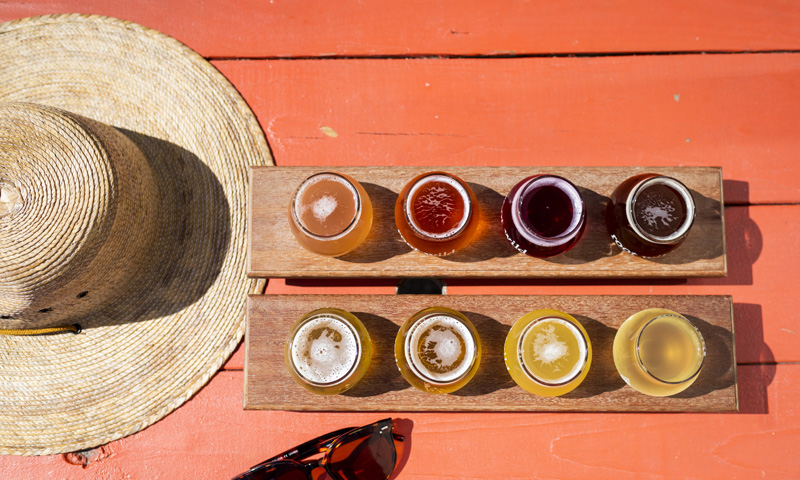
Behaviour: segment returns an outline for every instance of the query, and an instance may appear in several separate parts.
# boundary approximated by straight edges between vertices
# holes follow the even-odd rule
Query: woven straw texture
[[[153,240],[158,210],[158,192],[150,167],[140,150],[118,130],[83,117],[48,107],[25,103],[0,103],[0,162],[5,189],[10,192],[5,215],[0,211],[0,325],[6,328],[25,329],[62,325],[75,322],[113,302],[146,278],[148,261],[158,254]]]
[[[272,164],[264,135],[248,106],[225,78],[200,56],[174,39],[136,24],[100,16],[59,15],[25,19],[0,25],[0,102],[27,102],[71,112],[18,104],[0,107],[0,204],[0,328],[29,328],[75,321],[83,326],[83,333],[28,337],[0,336],[0,454],[49,455],[89,448],[130,435],[154,423],[186,401],[204,385],[230,355],[243,335],[246,294],[255,286],[246,277],[246,204],[249,166]]]

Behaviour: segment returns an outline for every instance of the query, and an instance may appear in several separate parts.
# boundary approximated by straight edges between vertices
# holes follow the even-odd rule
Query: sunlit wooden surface
[[[676,2],[489,1],[432,2],[325,2],[266,0],[132,2],[115,0],[12,1],[0,3],[0,21],[44,13],[98,13],[135,21],[172,35],[209,58],[237,87],[258,116],[278,165],[553,165],[558,166],[703,165],[723,166],[728,277],[707,279],[638,281],[526,281],[448,280],[448,294],[728,294],[733,295],[741,414],[449,413],[296,413],[242,410],[243,354],[240,348],[217,376],[188,403],[147,430],[88,453],[90,467],[70,466],[61,456],[29,458],[0,457],[0,479],[225,479],[282,450],[327,431],[391,416],[402,418],[411,446],[398,478],[420,479],[575,478],[800,478],[800,407],[800,331],[798,283],[800,234],[800,4],[782,1]],[[271,280],[267,293],[393,293],[396,282],[389,280]]]

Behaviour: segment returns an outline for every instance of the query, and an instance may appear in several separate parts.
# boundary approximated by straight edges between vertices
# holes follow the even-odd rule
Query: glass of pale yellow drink
[[[351,313],[335,308],[322,308],[308,313],[302,317],[293,325],[285,345],[285,363],[292,378],[304,388],[314,393],[326,395],[342,393],[355,385],[366,373],[371,359],[372,347],[369,335],[361,321]]]
[[[683,391],[694,383],[703,365],[706,353],[704,340],[698,329],[685,317],[673,311],[655,308],[641,311],[631,316],[625,321],[616,334],[613,346],[613,356],[616,367],[623,380],[636,390],[647,395],[658,396],[669,396]]]

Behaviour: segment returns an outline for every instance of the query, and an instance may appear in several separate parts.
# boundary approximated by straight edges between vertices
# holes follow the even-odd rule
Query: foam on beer
[[[338,203],[334,197],[326,195],[319,199],[313,202],[311,206],[313,214],[318,220],[323,221],[336,209]]]
[[[549,317],[530,325],[528,331],[537,323],[543,330],[537,334],[532,343],[533,354],[535,361],[545,364],[550,364],[569,354],[567,344],[559,340],[551,327],[548,331],[547,324],[558,324],[567,328],[577,341],[579,349],[579,359],[567,373],[555,379],[548,379],[545,383],[556,384],[567,382],[579,374],[584,365],[587,354],[587,347],[579,330],[570,322],[557,317]],[[520,343],[529,343],[527,330],[520,336]]]
[[[297,330],[291,345],[292,362],[300,376],[311,383],[329,385],[342,381],[350,374],[357,364],[360,358],[360,352],[358,334],[347,323],[336,317],[329,315],[323,315],[310,318]]]
[[[335,197],[331,195],[325,195],[308,204],[301,201],[305,196],[306,191],[314,185],[322,181],[331,181],[339,184],[345,186],[352,196],[357,210],[359,201],[359,194],[352,184],[344,178],[337,174],[329,173],[320,173],[310,177],[300,186],[295,194],[293,206],[296,217],[301,218],[304,213],[310,209],[315,219],[323,224],[331,215],[335,213],[339,203]],[[335,240],[348,233],[344,231],[336,235],[330,236],[329,240]]]
[[[577,232],[575,231],[583,215],[583,202],[579,191],[567,182],[560,178],[549,176],[541,176],[533,179],[524,186],[516,191],[515,195],[512,202],[512,211],[511,218],[518,232],[527,240],[535,245],[543,247],[549,247],[561,245],[572,238]],[[562,235],[552,238],[548,238],[538,235],[533,234],[528,226],[524,224],[520,210],[523,196],[527,194],[533,183],[535,183],[535,189],[550,186],[558,189],[568,196],[572,205],[573,214],[571,223]]]
[[[406,197],[405,207],[406,217],[416,231],[423,233],[427,237],[434,239],[447,239],[463,229],[470,217],[472,207],[468,192],[459,182],[449,176],[444,175],[434,174],[423,178],[413,185]],[[417,191],[425,185],[432,182],[438,182],[445,183],[451,186],[458,192],[462,199],[464,204],[464,213],[458,224],[452,229],[442,233],[433,233],[424,231],[416,221],[413,211],[412,199],[414,199]]]
[[[626,202],[626,213],[628,221],[635,232],[642,237],[658,242],[668,243],[686,234],[693,222],[695,214],[695,206],[693,198],[687,187],[678,181],[669,177],[660,176],[651,178],[644,181],[636,188],[632,190]],[[665,236],[660,236],[644,233],[639,225],[638,220],[633,213],[634,208],[638,195],[646,190],[650,187],[656,185],[665,185],[676,193],[682,197],[685,206],[684,219],[683,223],[672,234]],[[671,214],[671,212],[654,207],[653,212],[655,216],[663,216]]]
[[[456,318],[446,315],[439,314],[426,317],[416,323],[407,336],[405,342],[405,352],[407,361],[421,378],[437,383],[448,383],[458,380],[466,374],[473,364],[475,353],[475,344],[471,333],[467,326]],[[430,371],[419,356],[420,349],[435,357],[437,365],[446,372]],[[426,332],[425,344],[418,348],[421,339]],[[455,364],[463,354],[463,358],[460,364]],[[453,370],[447,370],[451,365]]]

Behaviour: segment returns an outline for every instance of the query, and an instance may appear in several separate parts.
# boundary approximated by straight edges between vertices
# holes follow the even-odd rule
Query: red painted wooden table
[[[800,53],[800,4],[776,0],[711,2],[568,1],[336,2],[265,0],[131,2],[114,0],[23,1],[0,2],[0,21],[38,14],[71,12],[104,14],[134,21],[176,37],[205,56],[231,80],[257,114],[278,165],[708,165],[723,166],[728,277],[682,281],[447,281],[448,294],[733,294],[741,412],[737,414],[398,413],[410,438],[410,452],[398,477],[405,478],[800,478],[800,348],[800,298],[795,287],[800,266]],[[374,413],[299,413],[242,410],[243,356],[241,348],[203,390],[174,413],[142,432],[87,453],[89,468],[68,464],[63,457],[0,457],[0,479],[226,479],[275,453],[330,430],[377,421]],[[393,293],[393,281],[271,281],[267,293]]]

